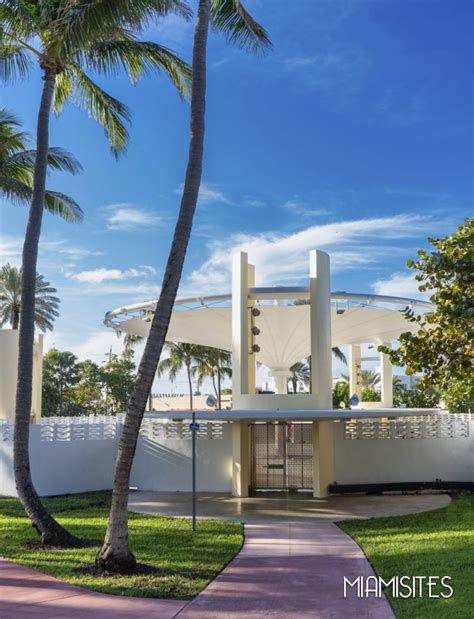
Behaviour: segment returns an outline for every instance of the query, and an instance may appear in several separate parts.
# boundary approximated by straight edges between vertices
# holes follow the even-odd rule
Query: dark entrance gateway
[[[252,492],[263,491],[313,491],[313,456],[312,423],[252,423],[250,427],[251,449],[251,488]]]

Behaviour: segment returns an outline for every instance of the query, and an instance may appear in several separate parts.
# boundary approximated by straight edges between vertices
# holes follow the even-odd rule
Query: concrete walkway
[[[220,519],[249,523],[266,523],[331,521],[403,515],[437,509],[447,506],[451,500],[447,494],[373,495],[354,495],[334,496],[318,499],[306,494],[281,494],[242,498],[234,497],[227,493],[211,493],[199,492],[197,496],[197,509],[198,517]],[[191,493],[185,492],[134,491],[129,496],[129,510],[138,512],[183,517],[189,517],[191,513]]]
[[[332,523],[326,522],[309,523],[253,524],[245,526],[246,539],[243,549],[213,582],[191,602],[112,596],[88,591],[67,584],[33,570],[0,559],[0,619],[83,619],[91,615],[95,619],[130,619],[138,617],[157,619],[330,619],[344,619],[350,617],[381,619],[393,619],[394,615],[386,599],[357,599],[355,589],[348,589],[347,599],[344,599],[344,576],[352,581],[359,576],[367,577],[374,574],[366,558],[355,542]]]
[[[319,522],[314,524],[300,523],[245,525],[246,540],[242,551],[212,583],[177,615],[178,619],[342,619],[349,617],[369,619],[393,619],[394,615],[389,604],[385,598],[376,599],[356,598],[355,589],[349,589],[344,600],[344,576],[352,581],[359,576],[367,577],[375,574],[361,550],[353,540],[332,523]]]

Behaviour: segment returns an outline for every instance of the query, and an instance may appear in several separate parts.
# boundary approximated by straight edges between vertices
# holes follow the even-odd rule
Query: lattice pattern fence
[[[424,416],[402,417],[391,419],[358,419],[344,422],[344,436],[345,440],[389,439],[464,438],[469,437],[469,422],[474,418],[469,414],[458,414],[442,413],[434,415]]]
[[[8,442],[13,440],[13,425],[6,420],[2,419],[1,421],[0,419],[0,441],[4,442]]]
[[[88,417],[81,416],[77,417],[43,418],[40,425],[40,441],[64,441],[87,440],[102,440],[115,439],[118,432],[118,422],[115,417],[105,416],[92,416]]]
[[[150,440],[169,439],[191,439],[192,434],[189,421],[168,421],[153,419],[144,419],[141,428],[141,436]],[[196,434],[198,439],[223,439],[223,423],[215,421],[199,421],[199,429]]]
[[[115,439],[121,431],[123,420],[112,416],[81,416],[77,417],[58,417],[42,418],[40,426],[40,440],[50,442],[56,441],[105,440]],[[171,421],[156,419],[144,419],[141,428],[141,436],[150,440],[171,439],[191,439],[190,421]],[[222,439],[224,432],[223,427],[225,423],[216,421],[199,422],[198,439]],[[0,420],[0,441],[9,442],[13,440],[13,424],[5,420]]]

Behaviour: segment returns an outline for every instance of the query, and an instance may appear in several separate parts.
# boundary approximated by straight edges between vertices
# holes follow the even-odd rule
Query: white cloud
[[[153,266],[144,265],[137,268],[130,268],[126,270],[115,269],[99,268],[92,270],[82,271],[78,273],[70,274],[70,278],[83,283],[100,284],[106,281],[117,280],[121,281],[132,278],[145,277],[156,274],[156,270]]]
[[[152,211],[134,206],[123,202],[123,204],[116,204],[105,207],[109,213],[107,217],[107,226],[109,230],[118,230],[122,231],[133,230],[140,228],[160,225],[162,221],[161,217],[156,213]]]
[[[237,235],[211,245],[211,255],[200,268],[193,271],[186,282],[186,289],[196,293],[228,289],[230,285],[231,257],[237,251],[248,251],[250,261],[256,265],[257,281],[258,285],[262,285],[295,281],[307,277],[308,267],[308,251],[314,248],[324,249],[330,253],[333,271],[368,267],[383,260],[387,254],[388,240],[423,236],[433,231],[434,223],[430,218],[414,215],[401,215],[390,217],[357,220],[310,226],[298,232],[287,235],[268,233],[256,235]],[[385,241],[384,245],[375,242]]]
[[[376,294],[391,296],[399,296],[429,300],[429,294],[425,293],[421,293],[418,289],[420,282],[416,281],[413,273],[395,272],[386,279],[382,279],[377,281],[372,284],[372,288]]]
[[[325,209],[315,209],[310,207],[305,203],[296,198],[286,201],[282,206],[284,209],[296,215],[303,217],[310,217],[324,215],[328,214],[328,211]]]
[[[198,200],[201,204],[222,203],[228,204],[232,204],[229,198],[226,197],[222,191],[217,188],[214,184],[210,184],[203,182],[201,182],[199,193]],[[183,183],[174,192],[181,195],[183,191]]]
[[[353,47],[349,48],[335,48],[313,56],[294,56],[287,58],[284,62],[284,66],[287,71],[294,73],[296,78],[300,80],[307,87],[344,102],[347,96],[352,94],[360,89],[362,83],[372,64],[366,52],[361,47]]]

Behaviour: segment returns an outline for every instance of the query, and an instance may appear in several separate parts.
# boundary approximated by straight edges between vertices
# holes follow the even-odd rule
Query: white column
[[[333,422],[329,421],[313,421],[313,496],[317,498],[322,498],[329,495],[329,485],[334,481],[334,441]]]
[[[242,394],[248,394],[248,363],[249,359],[248,340],[248,255],[244,252],[240,252],[233,257],[232,283],[232,366],[233,370],[232,379],[232,386],[234,398]]]
[[[328,253],[313,249],[310,253],[310,302],[311,356],[311,386],[312,394],[317,396],[317,408],[332,408],[332,366],[331,343],[331,315],[330,292],[330,262]]]
[[[233,462],[232,475],[232,495],[239,497],[247,497],[249,493],[250,479],[250,446],[249,427],[248,423],[241,421],[232,422],[232,458]]]
[[[349,389],[350,397],[355,394],[361,401],[362,397],[361,374],[361,356],[360,345],[356,344],[351,344],[349,347]]]
[[[274,379],[275,389],[276,394],[288,394],[288,381],[291,376],[291,372],[287,369],[283,368],[269,368],[269,377],[272,377]]]
[[[33,363],[32,392],[32,409],[31,414],[33,423],[39,423],[41,418],[42,398],[43,354],[43,334],[38,334],[35,338],[34,346]]]
[[[384,408],[393,408],[393,375],[392,366],[389,356],[383,353],[380,353],[381,382],[381,406]],[[385,346],[390,346],[390,343],[384,343]]]

